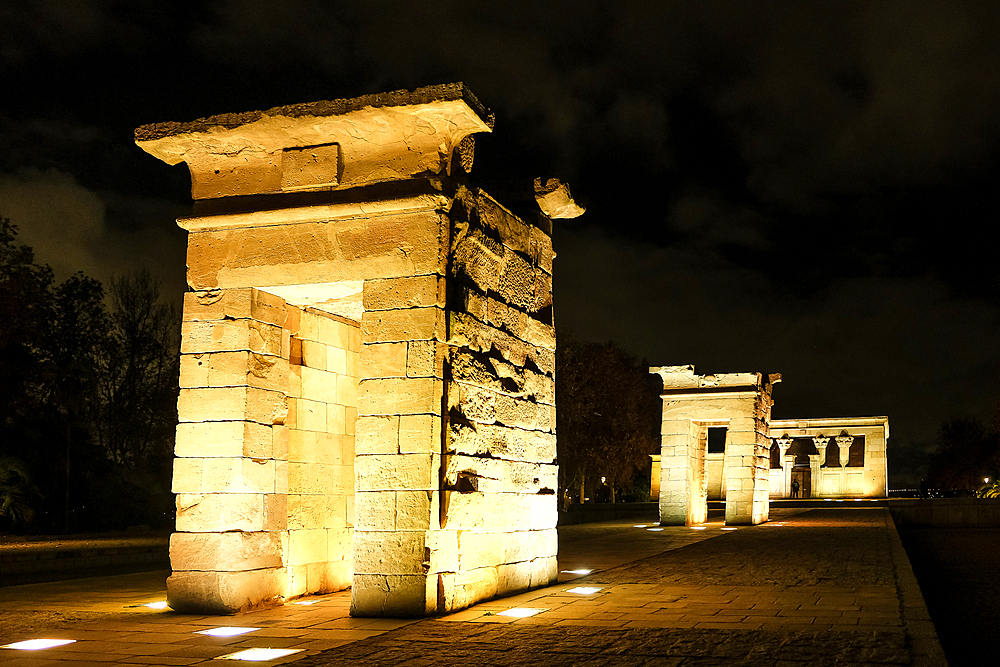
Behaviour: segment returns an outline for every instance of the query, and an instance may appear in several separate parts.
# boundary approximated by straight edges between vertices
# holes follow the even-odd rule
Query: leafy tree
[[[931,455],[928,480],[930,486],[944,490],[972,493],[983,487],[985,478],[995,480],[1000,467],[1000,436],[996,429],[989,429],[979,420],[972,418],[953,418],[943,424],[937,436],[937,448]]]
[[[659,416],[659,397],[651,382],[646,364],[613,343],[581,343],[566,331],[559,332],[557,354],[557,424],[561,486],[564,492],[578,490],[580,503],[584,500],[587,486],[595,491],[606,486],[610,502],[616,502],[618,490],[631,488],[636,473],[648,467],[650,455],[658,446]]]
[[[23,462],[13,457],[3,455],[0,459],[0,516],[9,520],[12,524],[25,523],[31,523],[35,512],[31,502],[41,495],[31,478]]]

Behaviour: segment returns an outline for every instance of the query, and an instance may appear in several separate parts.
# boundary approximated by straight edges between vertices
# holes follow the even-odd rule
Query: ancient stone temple
[[[551,219],[582,213],[558,181],[540,182],[525,200],[505,206],[469,182],[476,133],[492,131],[492,117],[462,84],[449,85],[142,127],[135,132],[138,146],[170,164],[188,164],[195,210],[178,223],[188,231],[188,285],[184,307],[180,398],[173,485],[177,498],[177,521],[170,547],[169,603],[175,610],[232,613],[296,596],[352,588],[352,615],[420,616],[453,610],[496,596],[556,581],[556,469]]]
[[[772,388],[781,378],[779,374],[739,373],[696,375],[693,366],[651,367],[650,372],[660,376],[663,382],[663,408],[658,495],[661,525],[690,525],[704,522],[707,517],[708,481],[706,459],[712,437],[721,430],[728,453],[721,475],[725,483],[726,523],[730,525],[758,524],[768,519],[769,422],[772,403]]]
[[[651,499],[659,502],[662,525],[691,525],[706,521],[708,500],[726,500],[726,524],[756,524],[767,520],[768,499],[801,498],[884,498],[887,490],[887,461],[888,417],[873,417],[772,420],[772,387],[782,379],[779,374],[737,373],[695,376],[693,365],[649,369],[663,379],[663,414],[660,455],[652,455]]]

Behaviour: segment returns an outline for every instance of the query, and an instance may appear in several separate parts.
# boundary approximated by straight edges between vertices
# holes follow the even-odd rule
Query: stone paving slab
[[[219,665],[218,657],[246,648],[293,648],[298,653],[262,664],[331,665],[464,665],[472,661],[486,665],[946,665],[888,512],[875,509],[847,511],[780,510],[770,524],[733,530],[715,522],[699,529],[620,523],[560,528],[560,563],[562,570],[594,569],[590,575],[562,572],[559,585],[487,602],[438,619],[350,619],[350,591],[309,598],[274,609],[223,617],[184,615],[137,606],[163,598],[166,572],[0,588],[0,644],[41,636],[77,640],[74,644],[30,653],[0,648],[0,665],[32,667],[90,665]],[[196,632],[214,626],[259,628],[236,638],[207,637]],[[515,606],[542,610],[524,619],[499,614]],[[569,591],[579,585],[600,589],[582,594]]]

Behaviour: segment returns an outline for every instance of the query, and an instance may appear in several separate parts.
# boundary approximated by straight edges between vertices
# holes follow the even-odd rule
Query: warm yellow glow
[[[576,588],[568,589],[566,592],[584,595],[591,595],[603,589],[600,587],[574,587]]]
[[[164,609],[168,608],[167,601],[157,601],[159,602],[154,602],[143,605],[144,606],[151,609]]]
[[[690,528],[694,530],[704,530],[707,528],[704,526],[691,526]]]
[[[260,628],[237,627],[227,626],[223,626],[196,632],[199,634],[221,637],[228,637],[235,636],[259,630]]]
[[[513,608],[499,612],[497,615],[520,618],[529,617],[546,610],[538,608]]]
[[[306,605],[306,606],[315,604],[319,601],[317,600],[305,600],[301,601],[297,601],[293,603],[295,604],[300,605]]]
[[[589,574],[594,571],[590,569],[577,569],[575,570],[562,570],[563,573],[583,575]]]
[[[247,661],[264,661],[271,660],[287,656],[301,651],[305,649],[284,649],[262,648],[251,648],[218,657],[218,659],[223,659]]]
[[[735,527],[724,527],[720,530],[729,531],[734,531],[738,529]]]
[[[39,650],[73,643],[77,640],[65,639],[32,639],[1,646],[0,648],[23,650]]]
[[[663,531],[664,529],[661,527],[656,527],[654,528],[647,528],[648,531],[655,532]]]
[[[639,528],[646,528],[647,526],[647,524],[637,524],[639,525],[635,525],[632,527]]]

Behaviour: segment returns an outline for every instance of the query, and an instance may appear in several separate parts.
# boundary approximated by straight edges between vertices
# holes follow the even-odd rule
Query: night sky
[[[494,136],[478,136],[475,176],[489,178],[560,177],[588,209],[582,219],[556,222],[555,302],[557,322],[585,340],[613,340],[655,365],[695,364],[698,372],[758,371],[784,374],[775,395],[775,418],[889,415],[890,486],[912,483],[942,421],[962,415],[992,420],[997,405],[1000,298],[995,241],[988,241],[1000,164],[1000,6],[995,0],[819,2],[457,2],[238,0],[184,3],[159,0],[4,0],[0,9],[0,213],[20,226],[21,237],[62,279],[78,269],[102,280],[135,266],[149,266],[173,299],[184,289],[184,234],[173,221],[191,206],[186,166],[169,167],[134,146],[132,132],[139,125],[463,80],[498,117]]]

